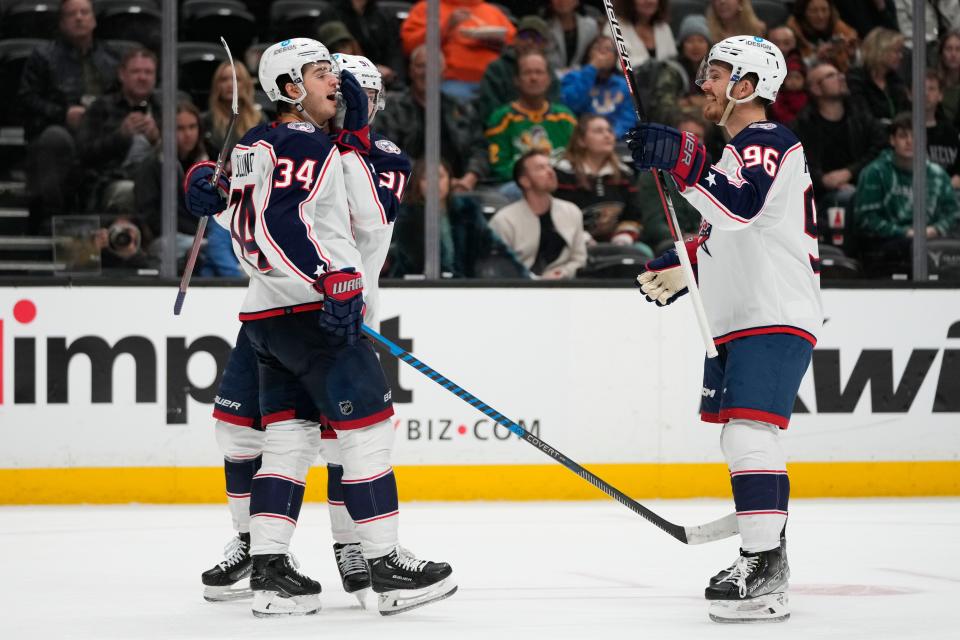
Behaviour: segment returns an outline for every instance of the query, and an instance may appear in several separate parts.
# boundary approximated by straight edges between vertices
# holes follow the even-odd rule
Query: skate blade
[[[221,602],[226,602],[253,598],[253,591],[248,587],[241,587],[227,586],[223,587],[215,586],[205,586],[203,596],[206,601],[214,603]]]
[[[456,592],[458,587],[450,576],[440,582],[425,588],[417,590],[395,590],[385,593],[379,594],[378,608],[381,615],[386,616],[393,615],[424,606],[428,604],[448,598]]]
[[[312,615],[318,612],[321,607],[318,594],[286,597],[275,591],[255,591],[252,612],[255,617],[262,618],[280,616],[289,616]]]
[[[348,592],[352,595],[357,598],[360,608],[364,610],[368,609],[368,597],[371,592],[370,588],[364,588],[356,591]]]
[[[744,600],[711,600],[708,613],[710,620],[719,623],[774,623],[787,621],[790,617],[788,597],[786,592],[779,592]]]

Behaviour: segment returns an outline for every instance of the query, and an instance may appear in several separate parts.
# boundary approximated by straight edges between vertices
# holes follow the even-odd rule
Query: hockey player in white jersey
[[[266,432],[263,442],[263,464],[250,485],[251,547],[255,614],[316,612],[319,585],[295,572],[285,554],[302,498],[306,469],[316,455],[315,422],[304,419],[303,389],[339,435],[344,473],[344,499],[369,564],[373,589],[379,593],[381,614],[395,613],[451,595],[455,590],[449,565],[415,559],[398,545],[396,484],[389,463],[393,435],[389,389],[369,341],[358,339],[363,310],[363,281],[352,265],[364,264],[354,242],[340,153],[368,144],[366,97],[353,76],[344,73],[343,90],[360,96],[346,112],[355,125],[341,129],[334,144],[322,127],[336,112],[337,64],[319,42],[298,38],[273,45],[261,58],[260,79],[270,98],[287,105],[277,122],[252,129],[235,148],[229,207],[215,218],[231,230],[235,249],[252,281],[240,320],[259,361],[259,406]],[[308,437],[290,438],[284,443],[298,463],[279,472],[266,469],[274,423],[295,422]],[[254,442],[228,436],[224,452],[233,447],[233,458],[256,457]],[[217,572],[227,586],[240,575],[229,559],[203,576]],[[196,199],[196,187],[203,184],[202,172],[187,178],[188,204]],[[277,542],[263,554],[258,529],[267,528]],[[274,572],[263,580],[258,566],[270,562]],[[221,410],[241,404],[218,398]],[[232,509],[236,520],[243,503]],[[232,477],[228,463],[228,496]]]
[[[802,146],[790,129],[766,119],[765,106],[774,101],[787,69],[782,54],[775,45],[757,36],[736,36],[712,46],[697,81],[705,95],[704,117],[726,128],[731,138],[718,162],[708,166],[704,146],[695,136],[658,124],[642,124],[626,136],[638,170],[669,170],[681,193],[703,216],[699,237],[685,244],[697,271],[703,304],[720,356],[705,359],[701,420],[721,424],[721,448],[729,469],[742,542],[740,555],[733,565],[714,576],[705,591],[711,619],[718,622],[785,621],[789,616],[787,590],[789,574],[785,540],[789,485],[784,454],[777,435],[786,428],[823,319],[819,288],[819,265],[814,194]],[[688,291],[675,249],[649,262],[637,282],[649,300],[662,307]]]

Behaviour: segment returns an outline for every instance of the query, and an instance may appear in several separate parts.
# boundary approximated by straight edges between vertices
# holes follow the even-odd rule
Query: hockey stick
[[[693,273],[692,264],[685,248],[682,232],[678,223],[673,203],[669,193],[662,172],[658,170],[652,170],[658,194],[660,198],[669,231],[673,240],[686,280],[701,334],[709,358],[717,357],[717,352],[709,326],[696,280]],[[629,55],[613,5],[613,0],[603,0],[610,28],[615,41],[622,72],[631,95],[638,120],[642,122],[647,120],[631,65]]]
[[[605,493],[679,541],[686,544],[700,544],[727,538],[739,534],[736,515],[732,513],[718,520],[698,526],[682,526],[668,521],[598,477],[516,423],[498,412],[488,405],[368,326],[363,325],[362,329],[365,334],[385,348],[394,356],[406,363],[512,432],[519,437]]]
[[[232,72],[232,112],[224,140],[223,146],[219,154],[214,174],[211,181],[212,185],[217,188],[218,181],[223,171],[230,140],[238,115],[238,87],[236,70],[230,49],[225,39],[221,36],[221,42],[226,51]],[[179,315],[182,309],[187,291],[204,236],[209,216],[203,216],[199,222],[180,284],[174,307],[174,314]]]

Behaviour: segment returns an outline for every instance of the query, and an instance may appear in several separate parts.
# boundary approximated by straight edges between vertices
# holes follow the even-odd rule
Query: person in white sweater
[[[677,55],[676,43],[667,16],[668,0],[616,0],[614,9],[621,20],[623,38],[628,48],[631,63],[635,68],[651,59],[662,60],[671,59]]]
[[[537,277],[545,279],[571,279],[586,262],[587,253],[582,211],[572,203],[551,197],[559,184],[548,154],[539,150],[532,150],[520,157],[514,167],[514,179],[524,193],[522,199],[501,209],[490,221],[490,226],[511,248],[523,264]]]

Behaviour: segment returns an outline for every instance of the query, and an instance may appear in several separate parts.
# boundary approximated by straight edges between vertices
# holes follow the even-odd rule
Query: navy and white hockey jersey
[[[704,217],[696,256],[699,284],[708,321],[718,345],[742,336],[770,333],[789,333],[804,337],[814,344],[824,319],[819,284],[820,267],[813,188],[803,148],[794,134],[784,126],[771,122],[756,122],[743,129],[724,148],[720,161],[704,170],[699,181],[680,192]]]
[[[251,280],[241,310],[241,319],[253,319],[279,313],[286,307],[319,302],[323,297],[310,286],[325,271],[353,267],[362,272],[362,261],[353,237],[340,153],[326,133],[305,122],[273,123],[253,127],[235,146],[231,154],[232,172],[228,207],[214,219],[231,232],[234,251]]]
[[[388,253],[394,227],[393,223],[399,212],[401,200],[407,186],[411,169],[410,159],[393,142],[371,131],[371,149],[367,156],[352,150],[342,154],[343,169],[349,206],[356,243],[362,259],[364,278],[366,310],[364,320],[367,325],[379,331],[379,275]]]

